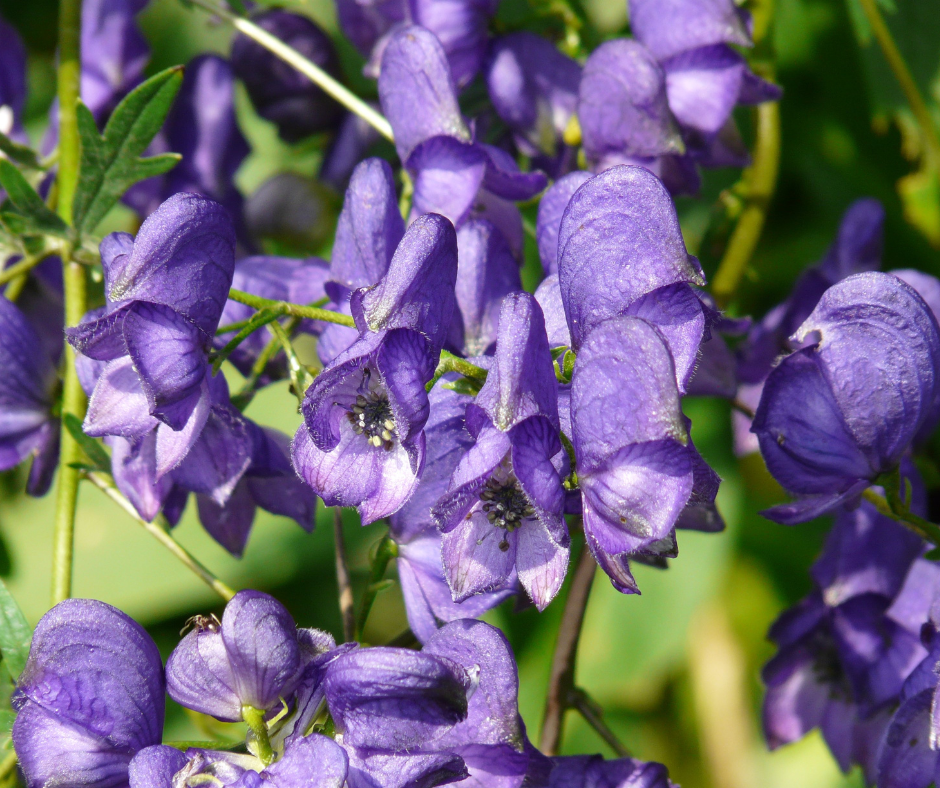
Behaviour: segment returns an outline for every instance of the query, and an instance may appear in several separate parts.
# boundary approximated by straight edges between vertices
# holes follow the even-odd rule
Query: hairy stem
[[[869,488],[862,493],[862,497],[874,505],[878,512],[904,526],[935,546],[940,548],[940,526],[929,521],[909,511],[898,511],[891,505],[887,499]]]
[[[361,117],[387,139],[394,142],[393,132],[391,126],[386,118],[311,61],[294,49],[249,20],[234,13],[208,0],[189,0],[193,4],[226,20],[237,30],[267,49],[301,73],[347,109]]]
[[[349,642],[355,639],[356,630],[356,619],[354,607],[354,601],[347,561],[341,511],[341,507],[333,507],[333,517],[335,552],[335,560],[339,601],[339,605],[342,621],[344,641]]]
[[[766,102],[756,107],[757,125],[757,136],[753,153],[753,162],[742,175],[745,185],[746,203],[732,235],[713,281],[712,292],[720,308],[725,308],[734,296],[760,239],[772,197],[775,191],[779,167],[781,144],[779,106],[777,102]]]
[[[231,289],[228,297],[233,300],[247,305],[259,310],[281,310],[282,314],[334,323],[355,328],[355,323],[352,317],[341,313],[316,307],[296,304],[264,298],[234,289]]]
[[[452,372],[456,372],[481,384],[486,381],[487,371],[443,349],[436,370],[430,381],[426,385],[426,391],[430,391],[443,375]]]
[[[247,705],[242,707],[242,718],[247,724],[254,737],[257,748],[257,756],[266,767],[274,761],[274,754],[264,717],[263,711]]]
[[[554,757],[558,752],[562,737],[565,711],[572,706],[577,649],[587,604],[596,569],[596,563],[586,544],[582,548],[569,590],[557,639],[551,667],[549,684],[541,730],[540,749],[546,755]]]
[[[882,16],[875,0],[859,0],[874,35],[877,40],[882,52],[902,91],[921,130],[928,155],[935,165],[940,165],[940,140],[933,119],[903,56]]]
[[[85,472],[85,476],[92,484],[103,492],[155,538],[224,600],[229,601],[237,592],[219,579],[172,537],[165,519],[161,515],[153,522],[148,522],[139,516],[133,505],[115,486],[107,475],[97,472]]]
[[[72,207],[79,174],[80,150],[76,111],[80,85],[80,52],[81,0],[60,0],[59,9],[57,90],[59,101],[59,159],[57,181],[57,213],[67,224],[72,225]],[[62,429],[59,473],[56,494],[51,596],[53,605],[71,596],[75,522],[80,474],[72,465],[81,461],[82,451],[67,429]],[[66,247],[62,251],[66,327],[77,325],[87,309],[87,284],[85,267],[71,259],[71,249]],[[77,377],[75,351],[65,343],[62,415],[71,414],[80,420],[84,415],[87,400]]]

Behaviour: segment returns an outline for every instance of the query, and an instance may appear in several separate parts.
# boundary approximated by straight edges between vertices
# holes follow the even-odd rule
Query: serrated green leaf
[[[95,470],[111,473],[111,463],[109,457],[99,442],[84,433],[80,420],[74,414],[64,414],[63,421],[64,425],[91,462]]]
[[[32,635],[32,630],[23,615],[17,603],[7,589],[4,583],[0,579],[0,652],[3,656],[3,663],[12,677],[15,681],[24,668],[29,651],[29,647]]]
[[[69,237],[69,228],[45,203],[19,170],[8,160],[0,158],[0,184],[17,210],[22,219],[19,227],[26,228],[16,234],[48,234],[60,237]],[[14,232],[8,220],[4,220],[4,224]]]
[[[152,77],[131,92],[116,108],[108,122],[103,135],[99,135],[91,112],[81,103],[78,107],[78,122],[82,148],[79,181],[74,202],[74,225],[81,232],[92,231],[130,186],[137,182],[169,171],[180,158],[174,154],[165,154],[145,159],[139,158],[163,124],[182,81],[182,67],[172,67]]]
[[[0,151],[10,160],[26,168],[38,170],[45,169],[40,163],[37,153],[27,146],[21,144],[14,141],[4,134],[0,133]]]

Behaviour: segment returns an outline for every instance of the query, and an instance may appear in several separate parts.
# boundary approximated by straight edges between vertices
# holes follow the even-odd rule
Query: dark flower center
[[[511,473],[508,478],[502,479],[495,477],[489,478],[480,494],[483,510],[491,524],[506,531],[511,532],[520,526],[523,519],[534,516],[534,510],[522,490],[517,479]]]
[[[831,698],[849,702],[853,699],[851,689],[837,650],[835,643],[830,633],[819,630],[811,636],[809,647],[813,656],[812,670],[817,682],[828,687]]]
[[[355,432],[360,435],[364,435],[369,443],[376,448],[383,447],[388,451],[394,447],[394,440],[396,436],[394,416],[387,396],[381,393],[370,390],[365,393],[358,394],[355,403],[350,411],[348,416]]]

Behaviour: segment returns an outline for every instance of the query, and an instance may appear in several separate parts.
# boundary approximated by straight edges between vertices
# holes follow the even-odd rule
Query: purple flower
[[[605,760],[599,755],[579,755],[553,758],[548,788],[600,788],[604,786],[615,786],[619,788],[678,788],[668,778],[668,770],[661,764],[653,762],[645,762],[630,758],[611,760]]]
[[[357,506],[364,524],[396,512],[412,494],[423,464],[425,449],[424,428],[429,409],[425,385],[430,380],[453,319],[457,265],[456,233],[449,221],[435,214],[419,217],[406,232],[391,261],[386,275],[374,286],[354,291],[350,304],[360,337],[329,364],[308,389],[303,405],[304,421],[294,440],[292,453],[294,467],[327,505]]]
[[[496,112],[512,131],[517,146],[527,155],[534,156],[540,153],[555,155],[568,124],[577,109],[581,68],[578,63],[560,52],[551,41],[526,30],[497,39],[491,47],[486,68],[486,81],[490,99]]]
[[[434,518],[442,532],[445,574],[456,602],[504,587],[514,570],[539,611],[544,609],[559,591],[568,565],[569,537],[563,517],[564,495],[560,476],[551,459],[560,452],[557,387],[541,310],[531,294],[517,293],[505,297],[501,311],[495,363],[474,403],[467,410],[467,425],[476,442],[454,470],[448,491],[434,508]]]
[[[454,602],[443,569],[441,536],[434,525],[431,513],[432,506],[446,493],[452,474],[473,443],[465,427],[466,406],[472,401],[470,397],[437,384],[429,394],[430,414],[425,430],[428,449],[425,466],[414,494],[400,510],[391,516],[389,535],[398,544],[397,567],[410,628],[421,642],[427,642],[437,631],[441,624],[463,618],[476,618],[497,605],[512,594],[516,583],[514,573],[504,589],[471,597],[459,603]]]
[[[85,425],[86,433],[95,436],[143,437],[161,423],[169,428],[166,439],[174,444],[172,451],[178,463],[198,436],[209,412],[209,377],[208,351],[231,284],[234,265],[234,234],[231,221],[220,205],[192,194],[179,194],[169,199],[144,222],[135,240],[123,232],[110,235],[102,242],[102,258],[105,276],[106,308],[89,314],[80,325],[67,331],[67,340],[84,356],[107,363],[93,392]]]
[[[679,387],[682,392],[692,373],[705,330],[705,313],[702,303],[688,284],[705,284],[697,259],[687,253],[672,200],[661,182],[645,168],[620,165],[590,179],[576,190],[563,214],[557,240],[559,285],[571,336],[571,346],[576,352],[597,325],[616,315],[634,315],[654,324],[663,334],[673,358]]]
[[[882,474],[893,471],[926,419],[931,418],[938,387],[935,371],[940,363],[940,336],[934,314],[914,290],[893,275],[871,272],[851,276],[828,289],[792,339],[800,343],[815,342],[785,358],[768,377],[752,427],[769,470],[786,489],[803,497],[794,503],[775,507],[764,514],[777,522],[792,523],[805,521],[857,496]]]
[[[318,177],[320,182],[330,185],[338,192],[344,191],[355,168],[363,159],[369,148],[381,138],[374,127],[357,114],[349,112],[341,122],[332,141],[324,153]]]
[[[579,350],[573,373],[571,392],[572,441],[577,459],[577,477],[581,492],[585,536],[590,549],[620,591],[636,591],[623,557],[652,547],[669,536],[693,491],[694,455],[681,411],[672,358],[660,332],[652,324],[634,317],[611,318],[595,328]]]
[[[28,142],[21,122],[26,99],[26,50],[16,29],[0,18],[0,37],[5,42],[0,55],[0,132],[21,143]]]
[[[238,34],[233,40],[231,54],[232,67],[236,76],[243,81],[253,105],[260,116],[276,124],[281,138],[288,142],[296,142],[306,137],[336,127],[343,115],[342,107],[307,78],[266,49],[243,34]],[[253,18],[254,23],[290,46],[335,78],[341,77],[339,60],[330,37],[308,17],[276,9],[263,12]]]
[[[308,304],[319,301],[326,296],[324,286],[330,271],[326,262],[316,257],[301,259],[267,256],[254,256],[241,259],[235,264],[232,288],[265,298],[301,304]],[[242,342],[228,358],[243,375],[249,375],[258,357],[273,337],[271,330],[266,327],[254,332]],[[256,310],[230,299],[226,303],[219,321],[221,327],[250,319]],[[286,376],[286,358],[280,351],[271,361],[261,379],[265,383]],[[306,333],[317,334],[323,328],[322,324],[307,320],[299,327]],[[215,336],[214,346],[220,349],[235,336],[235,331]]]
[[[59,423],[52,412],[58,385],[56,368],[35,331],[17,307],[4,297],[0,296],[0,366],[4,371],[0,384],[0,470],[7,470],[33,457],[26,489],[32,495],[42,495],[48,491],[58,459],[59,439]]]
[[[536,235],[540,259],[545,277],[558,273],[558,238],[564,213],[572,197],[579,187],[592,178],[591,172],[577,171],[568,174],[554,182],[540,199],[537,217]]]
[[[629,0],[630,22],[633,35],[654,53],[657,59],[662,60],[692,49],[717,44],[731,44],[748,47],[752,45],[747,12],[736,6],[733,0]]]
[[[17,757],[29,788],[60,783],[98,788],[118,788],[128,784],[128,765],[136,753],[162,740],[164,709],[164,681],[160,654],[148,634],[138,624],[113,607],[94,600],[69,599],[57,605],[41,619],[33,635],[28,661],[19,679],[13,702],[18,711],[12,734]]]

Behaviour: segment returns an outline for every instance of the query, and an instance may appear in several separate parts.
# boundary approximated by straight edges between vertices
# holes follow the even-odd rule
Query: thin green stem
[[[569,705],[578,711],[586,721],[611,748],[619,758],[630,758],[630,752],[619,740],[603,719],[603,710],[583,689],[575,688],[571,692],[569,698]]]
[[[265,309],[257,312],[247,323],[215,356],[213,363],[213,369],[216,374],[223,363],[238,347],[251,334],[267,325],[276,321],[286,313],[284,309]]]
[[[275,334],[261,352],[256,360],[248,377],[242,387],[232,400],[242,409],[247,406],[254,394],[259,380],[264,373],[268,365],[281,347],[281,339]],[[300,318],[291,318],[283,328],[287,336],[291,336],[300,322]]]
[[[254,737],[257,748],[257,756],[266,767],[274,761],[274,753],[269,737],[263,711],[247,705],[242,707],[242,718],[247,724]]]
[[[161,515],[152,522],[148,522],[139,516],[133,505],[115,486],[107,475],[92,471],[86,471],[84,475],[93,485],[103,492],[133,519],[153,536],[188,568],[218,594],[224,601],[229,601],[237,592],[219,579],[172,537],[165,519]]]
[[[457,372],[481,385],[486,381],[487,371],[447,351],[442,350],[436,370],[430,381],[426,385],[426,391],[430,392],[442,376],[450,372]]]
[[[360,610],[356,623],[356,640],[361,641],[366,622],[376,597],[387,585],[383,579],[389,563],[398,553],[397,545],[387,535],[376,547],[375,552],[371,565],[369,582],[362,597]]]
[[[354,640],[356,632],[356,620],[353,595],[347,560],[341,511],[341,507],[334,507],[333,514],[335,559],[339,605],[343,629],[344,642],[350,642]]]
[[[282,314],[334,323],[355,328],[355,323],[352,317],[341,313],[312,306],[307,306],[264,298],[241,291],[232,288],[229,293],[229,298],[257,309],[284,310]]]
[[[935,165],[940,165],[940,141],[934,121],[913,77],[908,66],[878,8],[876,0],[859,0],[874,35],[877,40],[885,58],[901,89],[922,132],[926,149],[930,158]]]
[[[191,3],[230,22],[235,29],[252,39],[300,72],[329,95],[352,112],[360,116],[388,140],[394,141],[392,127],[386,118],[311,61],[294,49],[249,20],[234,13],[208,0],[190,0]]]
[[[766,102],[756,107],[757,125],[757,135],[753,155],[753,163],[744,171],[743,180],[745,185],[746,203],[713,281],[712,292],[720,308],[726,307],[735,294],[760,239],[777,182],[781,149],[780,116],[778,102]]]
[[[302,405],[305,393],[313,379],[312,376],[300,361],[292,344],[290,336],[279,323],[275,322],[271,324],[272,332],[284,351],[287,359],[289,375],[298,401],[298,408]]]
[[[904,526],[935,546],[940,548],[940,526],[933,523],[909,511],[896,511],[885,497],[880,495],[869,488],[864,491],[862,495],[866,500],[874,505],[878,512]]]
[[[19,262],[0,272],[0,286],[4,285],[19,276],[25,274],[48,257],[50,253],[45,253],[41,255],[24,256]]]
[[[80,149],[76,112],[80,83],[80,52],[81,0],[60,0],[59,9],[58,95],[59,101],[59,159],[57,181],[57,213],[67,224],[72,225],[72,206],[79,175]],[[54,530],[52,579],[52,604],[71,596],[75,521],[77,506],[80,471],[72,465],[81,461],[82,451],[67,429],[62,429]],[[62,249],[66,326],[76,326],[87,309],[87,282],[85,267],[71,259],[71,248]],[[71,414],[80,419],[84,416],[86,398],[77,377],[75,352],[69,344],[65,345],[62,415]]]

